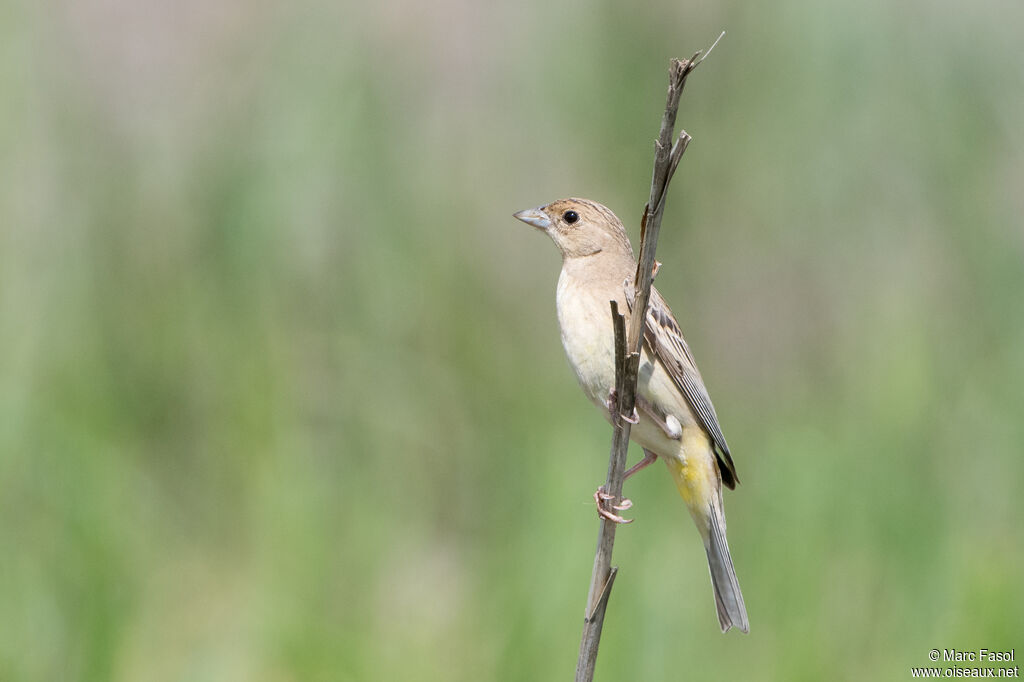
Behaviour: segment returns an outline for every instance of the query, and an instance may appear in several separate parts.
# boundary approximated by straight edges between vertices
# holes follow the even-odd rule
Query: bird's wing
[[[731,489],[739,482],[728,445],[723,434],[715,411],[691,351],[670,309],[656,289],[652,287],[644,328],[644,341],[651,355],[661,363],[677,388],[682,393],[701,426],[712,440],[720,466],[723,483]],[[632,310],[635,297],[631,280],[625,284],[627,302]]]

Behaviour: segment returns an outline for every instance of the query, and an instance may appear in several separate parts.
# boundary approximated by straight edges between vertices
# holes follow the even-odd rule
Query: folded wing
[[[697,417],[698,422],[712,440],[724,484],[732,490],[739,481],[729,448],[723,434],[715,411],[693,356],[669,307],[656,289],[652,287],[644,328],[644,342],[650,354],[660,362]],[[632,283],[627,281],[625,286],[627,303],[632,311],[635,296],[632,290]]]

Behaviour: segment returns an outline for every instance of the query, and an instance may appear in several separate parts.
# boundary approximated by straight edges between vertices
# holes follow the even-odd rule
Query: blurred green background
[[[62,0],[0,5],[0,680],[543,680],[571,678],[598,527],[590,495],[604,477],[611,431],[582,396],[562,355],[554,312],[557,250],[510,213],[573,194],[605,202],[635,231],[646,194],[669,61],[727,36],[686,87],[679,122],[694,136],[670,195],[659,251],[660,283],[699,358],[744,483],[726,497],[732,548],[753,625],[750,636],[718,633],[703,550],[662,466],[629,482],[636,522],[618,535],[616,582],[598,664],[598,680],[902,680],[936,648],[1024,648],[1024,126],[1024,5],[1016,1],[946,2],[611,3],[329,2]]]

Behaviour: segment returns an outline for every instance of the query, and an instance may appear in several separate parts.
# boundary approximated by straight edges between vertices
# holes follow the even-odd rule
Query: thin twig
[[[695,67],[705,60],[711,53],[714,48],[718,45],[721,40],[725,35],[725,31],[722,31],[720,35],[716,39],[712,45],[696,60]]]
[[[679,101],[688,75],[703,61],[722,37],[723,33],[703,55],[698,51],[688,60],[673,59],[670,64],[669,90],[658,139],[655,143],[655,156],[650,196],[641,221],[641,244],[639,261],[633,285],[636,296],[632,309],[627,337],[624,318],[615,301],[610,302],[615,340],[615,382],[617,402],[613,416],[613,436],[604,491],[612,496],[611,505],[621,503],[623,482],[631,423],[620,415],[630,415],[634,412],[640,358],[642,332],[654,274],[658,265],[655,254],[668,185],[691,138],[684,130],[673,146],[672,141]],[[617,569],[611,565],[616,523],[602,517],[588,596],[575,680],[579,682],[592,682],[607,604]]]

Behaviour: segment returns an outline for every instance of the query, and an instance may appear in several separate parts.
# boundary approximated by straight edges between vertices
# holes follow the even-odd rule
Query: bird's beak
[[[529,209],[517,212],[512,216],[541,230],[548,230],[552,225],[550,219],[538,208],[533,209]]]

